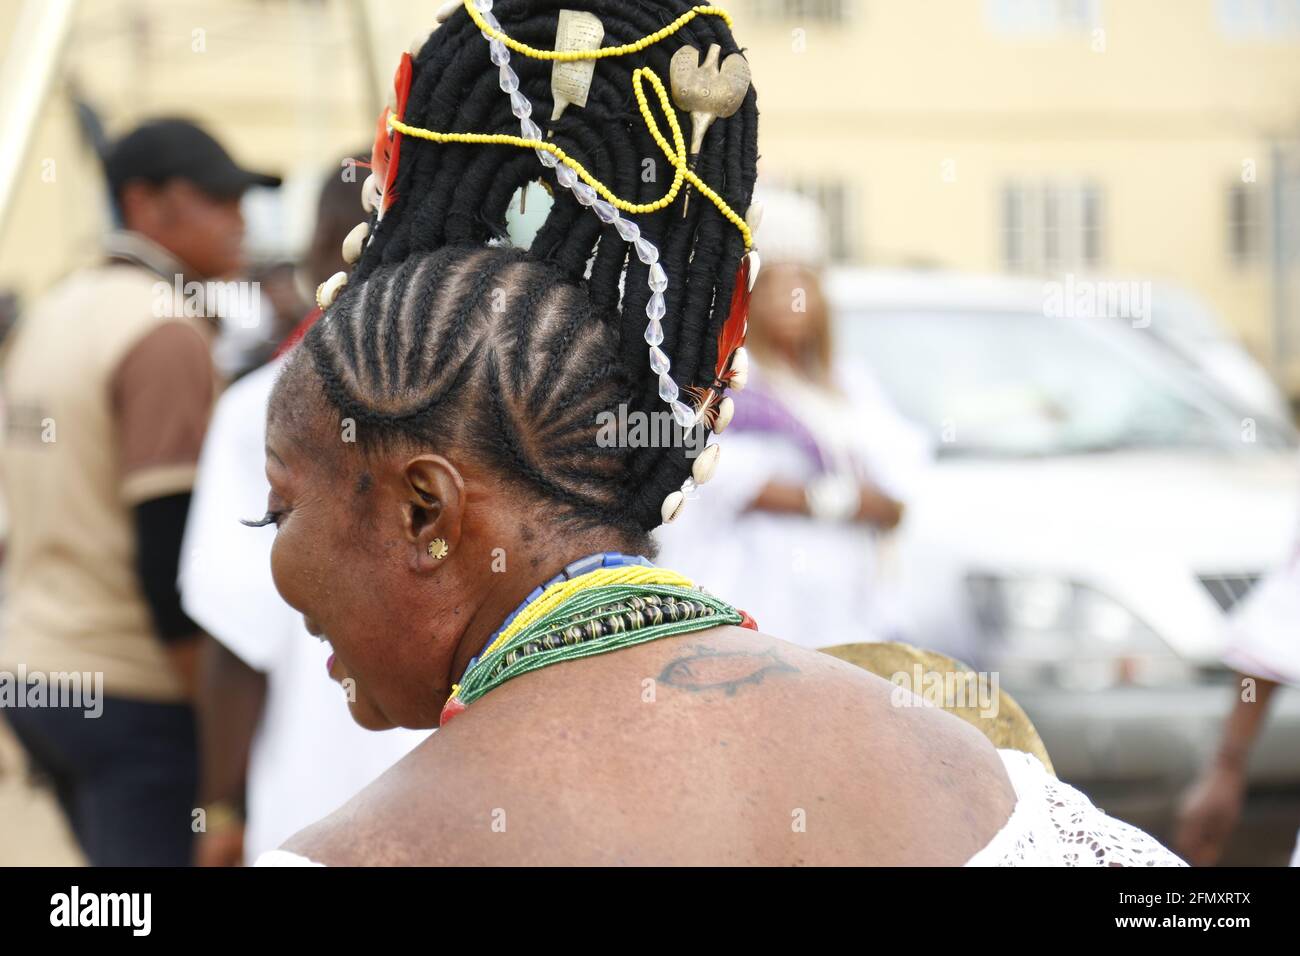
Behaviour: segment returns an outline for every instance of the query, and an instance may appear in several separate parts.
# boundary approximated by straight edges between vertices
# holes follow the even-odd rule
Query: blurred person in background
[[[259,367],[269,361],[280,351],[280,347],[315,305],[306,287],[312,275],[304,275],[311,267],[310,254],[301,263],[291,260],[276,261],[259,270],[257,275],[273,311],[269,340],[271,347],[255,367]],[[317,226],[326,210],[323,203],[318,211]],[[343,262],[336,248],[333,259]],[[328,262],[314,267],[318,269],[335,263]]]
[[[662,562],[702,579],[749,610],[765,632],[818,635],[819,645],[905,639],[906,621],[884,540],[901,522],[909,489],[931,456],[927,438],[897,414],[867,368],[835,357],[831,312],[819,278],[827,251],[822,213],[811,200],[781,191],[761,194],[763,266],[752,293],[746,346],[753,360],[747,389],[734,396],[735,414],[727,430],[727,463],[701,492],[710,507],[687,510],[681,519],[658,530]]]
[[[271,575],[269,554],[274,538],[249,532],[239,521],[265,512],[269,488],[264,471],[266,406],[282,361],[276,360],[244,376],[224,392],[216,407],[200,461],[181,563],[182,605],[207,634],[200,667],[199,709],[203,767],[201,791],[206,826],[197,839],[196,862],[208,866],[236,866],[280,845],[295,832],[335,810],[428,735],[403,729],[374,734],[356,725],[327,671],[328,647],[306,632],[301,616],[279,597]],[[357,222],[361,205],[361,183],[337,172],[327,177],[319,195],[315,230],[294,284],[316,286],[335,273],[349,268],[340,249]],[[315,309],[283,330],[282,352],[293,346],[320,313]]]
[[[198,765],[194,712],[198,628],[182,609],[176,584],[178,560],[195,468],[217,388],[210,352],[212,324],[171,295],[176,285],[234,275],[242,266],[240,197],[249,185],[278,185],[279,179],[240,168],[212,137],[192,123],[175,119],[147,122],[117,141],[106,157],[107,181],[122,228],[107,236],[103,261],[66,278],[23,317],[6,348],[1,385],[6,412],[0,473],[9,524],[0,668],[34,677],[63,671],[102,676],[102,714],[69,707],[5,707],[4,714],[35,768],[49,779],[84,854],[92,865],[184,865],[190,863]]]
[[[1223,662],[1235,672],[1233,705],[1225,721],[1219,744],[1199,777],[1187,791],[1180,806],[1175,843],[1177,849],[1192,865],[1209,866],[1217,864],[1240,818],[1245,801],[1249,754],[1268,717],[1270,704],[1284,684],[1300,688],[1300,544],[1287,564],[1262,581],[1233,614]],[[1300,832],[1289,865],[1300,866]]]

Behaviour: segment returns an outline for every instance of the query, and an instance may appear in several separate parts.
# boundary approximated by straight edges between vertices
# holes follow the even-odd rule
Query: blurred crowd
[[[0,472],[7,518],[0,670],[14,674],[69,672],[103,675],[102,715],[0,698],[0,712],[35,779],[52,793],[86,861],[93,865],[239,865],[334,809],[424,738],[415,731],[366,732],[355,726],[324,669],[324,650],[275,591],[268,562],[273,533],[241,526],[265,511],[264,410],[282,356],[320,314],[311,304],[316,286],[346,266],[339,251],[361,205],[361,179],[346,159],[323,178],[310,242],[297,262],[246,263],[240,200],[248,189],[276,188],[277,177],[244,169],[208,132],[185,120],[148,121],[115,142],[104,159],[117,222],[97,263],[68,277],[25,310],[0,297],[0,394],[5,416]],[[661,531],[659,559],[753,613],[761,628],[778,636],[833,635],[833,646],[902,640],[995,669],[1014,628],[992,633],[989,614],[948,631],[925,626],[925,607],[956,599],[936,586],[941,557],[919,564],[905,534],[919,530],[940,469],[970,447],[915,410],[896,380],[932,376],[925,366],[880,368],[889,355],[851,347],[847,299],[835,295],[827,268],[826,227],[816,203],[773,188],[760,198],[766,219],[758,231],[765,264],[752,296],[748,342],[754,363],[749,386],[737,399],[722,465],[702,507]],[[1300,681],[1300,567],[1295,558],[1240,595],[1223,619],[1218,682],[1198,689],[1197,706],[1222,724],[1177,803],[1172,846],[1194,864],[1220,860],[1247,805],[1250,757],[1283,686]],[[1169,656],[1122,629],[1113,655],[1087,658],[1132,685]],[[1022,413],[1026,396],[1003,389],[976,411],[993,416],[1012,406],[1041,428],[1075,425],[1067,396],[1035,397],[1033,417]],[[1069,601],[1067,613],[1117,620],[1110,606],[1042,587],[1019,591],[1004,611],[1027,619],[1051,602]],[[1071,654],[1042,638],[1047,665]],[[1003,512],[991,518],[1010,536],[1016,517]],[[1291,750],[1292,784],[1300,787],[1298,748]],[[1034,696],[1029,677],[1009,691]]]

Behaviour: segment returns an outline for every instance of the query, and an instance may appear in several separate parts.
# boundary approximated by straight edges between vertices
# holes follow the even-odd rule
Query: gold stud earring
[[[436,560],[440,560],[446,557],[449,553],[449,547],[447,542],[443,538],[439,537],[432,540],[428,546],[428,554]]]

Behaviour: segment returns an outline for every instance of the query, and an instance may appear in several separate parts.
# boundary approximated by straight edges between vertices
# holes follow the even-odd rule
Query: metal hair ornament
[[[528,57],[565,63],[585,62],[637,52],[677,32],[698,15],[718,16],[731,26],[731,18],[722,8],[705,5],[694,7],[660,30],[634,42],[616,47],[542,50],[523,44],[506,35],[492,12],[493,0],[463,0],[463,6],[488,43],[491,62],[498,68],[500,90],[510,98],[512,112],[520,122],[521,135],[441,132],[411,126],[402,121],[411,79],[409,54],[404,54],[395,79],[396,102],[381,113],[370,179],[379,194],[371,200],[380,218],[391,203],[402,136],[442,143],[471,143],[505,145],[533,149],[542,165],[555,170],[556,180],[631,245],[639,260],[649,267],[647,281],[651,294],[646,306],[647,323],[644,334],[651,369],[658,379],[658,393],[681,428],[690,429],[701,423],[719,432],[731,418],[730,402],[721,395],[726,388],[743,389],[748,363],[742,344],[745,337],[749,299],[760,265],[750,225],[690,168],[685,140],[666,88],[654,70],[643,66],[632,73],[633,91],[646,127],[674,169],[673,181],[664,196],[654,202],[638,204],[620,198],[557,145],[544,139],[542,130],[532,118],[533,107],[509,63],[511,49]],[[659,251],[621,211],[636,214],[655,212],[670,205],[688,182],[742,233],[746,253],[738,265],[729,314],[719,335],[714,383],[704,389],[687,388],[688,395],[696,400],[695,408],[681,400],[681,390],[670,374],[671,360],[661,347],[669,278],[659,261]],[[705,131],[715,117],[734,114],[748,90],[748,66],[734,53],[720,68],[728,81],[727,91],[707,110],[697,95],[691,100],[701,107],[692,111],[693,145],[697,153]],[[718,454],[711,452],[709,468],[699,469],[665,500],[662,516],[665,522],[675,519],[687,495],[711,476]],[[673,142],[661,133],[642,85],[647,80],[655,90]],[[711,68],[718,55],[712,50],[702,69]]]

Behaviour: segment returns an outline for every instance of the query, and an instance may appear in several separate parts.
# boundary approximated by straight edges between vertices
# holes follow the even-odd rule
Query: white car
[[[831,273],[826,285],[836,316],[836,351],[869,364],[901,413],[932,433],[937,462],[915,491],[896,541],[903,595],[913,628],[908,639],[994,672],[1033,717],[1063,778],[1094,781],[1185,780],[1215,741],[1230,698],[1221,664],[1225,615],[1265,572],[1282,563],[1295,544],[1300,513],[1300,460],[1295,432],[1266,397],[1255,408],[1244,394],[1171,353],[1160,313],[1144,329],[1112,319],[1067,317],[1045,307],[1044,282],[1009,278],[853,270]],[[1258,774],[1300,783],[1300,694],[1283,694],[1256,757]]]

